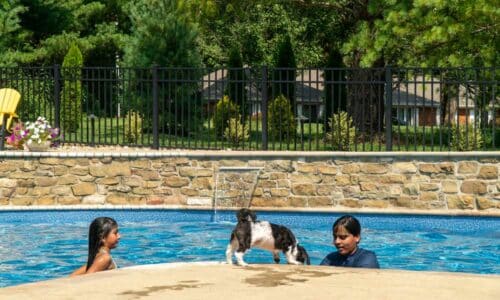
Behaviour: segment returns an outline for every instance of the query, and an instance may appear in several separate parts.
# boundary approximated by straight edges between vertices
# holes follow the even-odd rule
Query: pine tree
[[[165,109],[160,112],[160,126],[170,133],[185,136],[196,131],[202,125],[201,118],[201,97],[196,93],[198,88],[197,83],[201,77],[200,69],[201,65],[201,58],[198,52],[196,39],[198,33],[196,25],[191,19],[191,13],[183,0],[141,0],[129,4],[129,9],[132,22],[132,34],[126,42],[124,64],[130,67],[145,67],[150,68],[154,66],[171,68],[175,67],[178,69],[163,69],[157,72],[158,80],[166,83],[159,86],[159,98],[165,102],[161,104]],[[151,101],[146,101],[138,96],[139,102],[136,109],[146,115],[152,110]],[[144,77],[144,71],[137,76]],[[150,123],[145,125],[146,128],[151,127]]]
[[[327,68],[324,75],[325,83],[325,123],[324,121],[325,131],[331,131],[329,120],[334,113],[337,114],[342,111],[346,111],[346,84],[345,71],[338,68],[345,68],[342,59],[341,53],[336,49],[332,49],[329,53],[327,63]]]
[[[0,52],[0,66],[4,65],[13,66],[16,62],[16,57],[23,55],[23,50],[27,50],[26,47],[28,35],[25,29],[21,27],[21,22],[20,15],[28,9],[21,5],[18,0],[11,1],[0,1]]]
[[[65,132],[74,132],[78,129],[82,114],[82,86],[81,81],[82,73],[81,69],[83,65],[83,57],[81,52],[76,44],[72,44],[67,53],[64,59],[61,71],[63,82],[63,88],[61,94],[61,126]]]
[[[273,73],[273,80],[275,81],[273,89],[273,95],[276,96],[282,95],[289,100],[293,113],[296,109],[295,96],[295,80],[296,64],[294,52],[290,37],[287,33],[279,44],[276,54],[275,65],[275,69]]]
[[[241,115],[244,116],[245,110],[246,97],[245,86],[245,76],[243,68],[243,63],[239,47],[235,45],[231,49],[229,53],[228,70],[228,84],[227,88],[226,93],[233,102],[238,105],[241,111]]]
[[[201,58],[197,50],[196,40],[198,33],[196,26],[190,19],[190,13],[182,0],[141,0],[130,4],[128,8],[132,22],[132,33],[127,41],[125,49],[125,65],[136,67],[149,67],[156,65],[163,67],[201,67]]]

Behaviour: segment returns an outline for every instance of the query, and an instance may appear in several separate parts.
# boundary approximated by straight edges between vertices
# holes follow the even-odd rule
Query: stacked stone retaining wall
[[[382,209],[393,208],[479,211],[500,209],[500,157],[497,152],[479,155],[469,154],[446,155],[396,154],[365,154],[290,153],[286,154],[261,152],[249,153],[228,152],[196,153],[158,153],[151,155],[111,153],[97,154],[68,153],[38,154],[10,156],[6,152],[0,159],[0,207],[14,206],[119,205],[167,205],[187,207],[212,207],[214,196],[218,197],[218,207],[239,207],[248,203],[253,207],[306,208],[359,208]],[[218,172],[221,167],[261,167],[255,184],[256,171]]]

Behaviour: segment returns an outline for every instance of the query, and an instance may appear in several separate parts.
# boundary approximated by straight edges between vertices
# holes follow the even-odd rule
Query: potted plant
[[[57,147],[57,141],[59,137],[59,128],[52,128],[47,120],[43,117],[38,117],[35,122],[27,122],[24,124],[20,122],[14,125],[12,134],[6,137],[6,143],[17,149],[27,149],[31,151],[45,151],[51,147]]]

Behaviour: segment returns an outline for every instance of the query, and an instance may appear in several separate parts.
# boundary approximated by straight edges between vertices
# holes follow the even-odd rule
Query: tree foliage
[[[63,87],[61,95],[61,125],[65,132],[75,132],[79,127],[82,114],[82,100],[83,96],[82,92],[81,73],[81,68],[83,65],[83,57],[81,52],[77,46],[73,43],[64,58],[62,69]]]
[[[368,67],[373,65],[378,59],[383,58],[385,64],[404,66],[440,66],[444,67],[455,66],[498,66],[498,35],[500,24],[500,9],[496,0],[480,0],[476,1],[454,0],[435,0],[431,1],[415,0],[394,1],[390,0],[369,1],[366,9],[371,18],[361,19],[357,22],[355,32],[348,39],[343,48],[344,54],[355,53],[360,53],[360,66]]]
[[[154,63],[161,65],[204,65],[218,68],[228,62],[230,46],[236,42],[241,46],[243,63],[249,65],[263,65],[274,66],[273,56],[281,40],[287,35],[291,38],[298,66],[320,66],[325,64],[332,49],[341,49],[344,61],[349,66],[371,67],[376,65],[413,66],[498,66],[498,39],[500,11],[497,0],[306,0],[135,0],[10,0],[0,2],[1,65],[44,65],[60,63],[72,43],[76,43],[86,58],[86,65],[115,65],[127,52],[125,64],[135,63],[142,66]],[[189,54],[185,58],[178,53]]]
[[[21,26],[21,21],[20,14],[28,9],[17,0],[12,1],[0,1],[0,51],[2,54],[0,57],[0,66],[10,66],[14,65],[15,57],[24,53],[24,51],[29,51],[29,47],[25,47],[25,42],[28,38],[29,34],[26,29]]]
[[[0,8],[0,21],[9,20],[2,24],[8,24],[7,34],[2,34],[2,41],[8,43],[8,55],[0,56],[0,65],[48,65],[61,63],[71,44],[76,43],[84,55],[91,58],[88,64],[114,65],[116,56],[121,55],[123,28],[127,26],[125,15],[121,9],[125,0],[98,1],[76,0],[61,1],[57,0],[13,0],[11,1],[2,1]]]
[[[124,64],[127,66],[142,67],[150,67],[154,65],[169,67],[201,67],[201,58],[198,51],[196,43],[197,33],[197,25],[190,20],[190,15],[183,0],[141,0],[130,4],[128,7],[132,24],[132,32],[126,43]]]
[[[228,84],[225,92],[229,97],[238,106],[241,112],[243,116],[245,112],[246,99],[245,80],[245,71],[241,68],[243,68],[243,63],[240,49],[238,45],[234,45],[230,50],[228,66]]]
[[[275,68],[273,72],[273,81],[275,81],[272,94],[277,96],[282,94],[285,98],[289,99],[292,111],[295,111],[295,94],[296,64],[292,43],[289,36],[285,35],[278,45],[274,58],[275,62],[274,64]]]

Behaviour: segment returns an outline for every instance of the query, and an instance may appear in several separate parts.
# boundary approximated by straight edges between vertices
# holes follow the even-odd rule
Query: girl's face
[[[346,228],[342,226],[338,226],[336,230],[333,235],[333,243],[337,249],[340,254],[346,256],[354,253],[357,249],[357,245],[360,240],[360,236],[355,236],[348,232]]]
[[[120,233],[118,231],[118,227],[114,227],[107,236],[103,238],[103,246],[108,248],[109,249],[114,249],[118,245],[120,237],[121,237]]]

